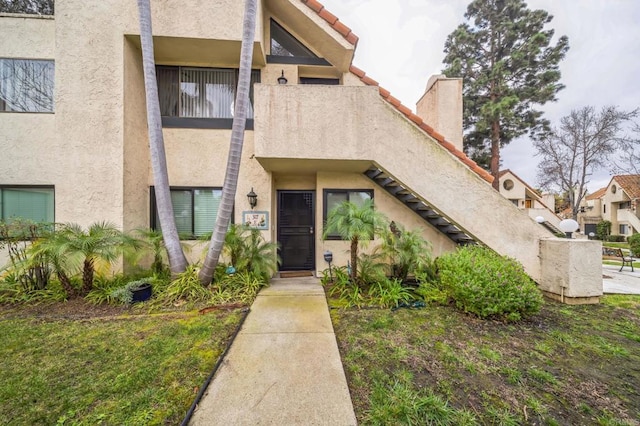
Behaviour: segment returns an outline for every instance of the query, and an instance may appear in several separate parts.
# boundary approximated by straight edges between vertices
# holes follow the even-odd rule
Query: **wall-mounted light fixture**
[[[284,74],[284,70],[282,70],[282,73],[280,77],[278,77],[277,82],[278,80],[278,84],[283,85],[287,84],[288,80],[285,78]]]
[[[257,204],[257,199],[258,197],[256,193],[254,192],[253,187],[252,187],[250,192],[247,195],[248,200],[252,210],[254,209]]]

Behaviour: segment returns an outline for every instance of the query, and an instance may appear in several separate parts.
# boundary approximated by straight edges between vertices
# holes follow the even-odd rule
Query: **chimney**
[[[445,137],[445,139],[454,144],[459,150],[463,150],[463,112],[462,89],[462,78],[448,78],[443,74],[431,76],[428,81],[425,93],[416,104],[416,113],[429,125]]]

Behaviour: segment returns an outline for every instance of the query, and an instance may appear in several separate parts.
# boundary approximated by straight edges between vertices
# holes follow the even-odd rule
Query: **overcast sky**
[[[544,105],[545,116],[555,125],[573,109],[589,105],[599,108],[606,105],[616,105],[625,109],[640,107],[640,0],[527,0],[529,8],[547,10],[554,18],[547,28],[554,28],[556,37],[564,34],[569,37],[570,49],[561,65],[562,83],[567,87],[558,93],[558,101]],[[322,4],[360,37],[353,63],[415,111],[415,103],[422,95],[430,75],[440,73],[442,69],[443,49],[446,38],[462,21],[469,0],[320,0]],[[536,170],[539,159],[529,140],[522,138],[513,142],[503,150],[502,168],[509,168],[533,186],[537,185]],[[610,171],[605,170],[592,178],[588,189],[593,191],[608,184]]]

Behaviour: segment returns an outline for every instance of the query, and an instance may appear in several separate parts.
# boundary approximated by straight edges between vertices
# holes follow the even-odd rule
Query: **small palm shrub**
[[[281,261],[277,253],[278,246],[276,242],[268,242],[263,238],[260,230],[252,229],[242,225],[236,224],[232,224],[229,228],[225,237],[225,244],[223,250],[228,257],[235,270],[239,272],[249,272],[255,276],[267,281],[276,272]]]
[[[422,237],[421,231],[417,229],[410,231],[405,230],[403,226],[392,221],[389,225],[389,228],[382,233],[382,244],[377,250],[385,259],[389,265],[389,275],[402,281],[406,281],[409,274],[413,274],[431,262],[431,247],[429,242]]]
[[[523,268],[517,261],[501,256],[486,248],[478,246],[468,246],[442,256],[438,261],[440,280],[443,287],[455,303],[456,307],[466,312],[472,313],[482,318],[500,318],[509,321],[515,321],[538,312],[542,304],[542,296],[535,284],[526,274]]]
[[[628,237],[627,240],[630,246],[631,251],[634,257],[640,257],[640,233],[638,233]]]

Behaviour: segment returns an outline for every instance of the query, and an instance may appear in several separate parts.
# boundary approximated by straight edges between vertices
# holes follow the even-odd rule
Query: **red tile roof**
[[[586,200],[592,200],[601,198],[606,192],[607,188],[608,187],[604,187],[597,190],[593,193],[586,196]]]
[[[473,171],[489,183],[492,183],[494,179],[486,170],[479,166],[465,154],[444,138],[444,136],[437,132],[420,117],[414,114],[411,109],[405,106],[396,98],[392,96],[389,91],[379,86],[377,81],[367,76],[363,70],[351,65],[350,72],[359,78],[366,85],[378,87],[380,95],[384,99],[419,127]],[[341,23],[337,17],[329,12],[322,4],[315,0],[300,0],[320,16],[349,42],[355,46],[359,38],[348,27]]]
[[[618,175],[613,177],[612,180],[615,180],[631,199],[635,199],[640,198],[640,174],[634,174],[632,175]]]
[[[339,19],[325,8],[321,3],[315,0],[300,0],[305,4],[322,18],[348,41],[352,45],[356,46],[359,38],[353,33],[351,29],[338,20]]]
[[[374,80],[366,76],[365,72],[352,65],[350,68],[351,73],[359,77],[361,81],[367,85],[378,87],[380,95],[384,99],[434,139],[442,146],[449,151],[474,172],[491,184],[494,179],[486,170],[479,166],[462,151],[457,149],[455,145],[445,139],[444,136],[437,132],[420,117],[413,113],[410,108],[406,107],[396,98],[392,96],[389,91],[383,88]]]

